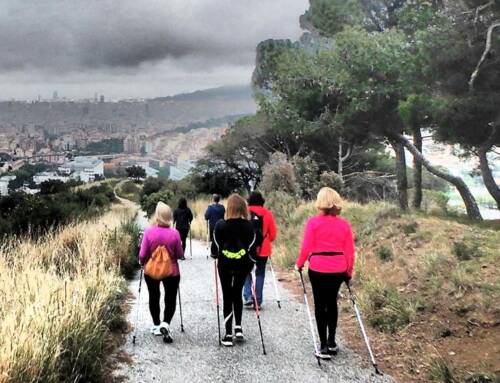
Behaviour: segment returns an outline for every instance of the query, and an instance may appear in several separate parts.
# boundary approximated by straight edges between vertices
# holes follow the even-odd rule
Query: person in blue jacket
[[[213,198],[213,203],[209,205],[205,213],[205,220],[208,221],[209,231],[209,238],[211,243],[213,240],[213,235],[215,226],[218,221],[224,219],[225,214],[225,210],[224,206],[220,202],[220,195],[214,193]]]

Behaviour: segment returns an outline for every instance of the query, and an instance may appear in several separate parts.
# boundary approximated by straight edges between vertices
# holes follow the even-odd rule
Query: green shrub
[[[378,256],[381,261],[386,262],[390,261],[394,259],[394,255],[392,249],[386,246],[380,246],[376,251],[377,256]]]
[[[418,222],[415,221],[411,221],[411,222],[404,224],[401,227],[402,230],[405,235],[408,235],[416,233],[418,228]]]
[[[454,241],[453,244],[452,252],[459,260],[463,261],[470,260],[474,258],[478,258],[484,255],[480,248],[479,242],[472,241],[468,242],[467,240]]]

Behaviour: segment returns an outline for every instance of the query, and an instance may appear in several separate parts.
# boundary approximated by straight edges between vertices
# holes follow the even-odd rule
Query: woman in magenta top
[[[144,276],[149,292],[149,308],[154,324],[151,331],[154,335],[162,335],[162,330],[167,333],[167,341],[172,341],[169,325],[176,309],[176,300],[177,292],[180,280],[180,273],[178,264],[178,260],[184,258],[184,254],[181,239],[178,231],[171,227],[172,221],[172,212],[169,206],[160,201],[156,206],[155,217],[156,224],[150,227],[145,230],[141,244],[139,256],[139,260],[142,265],[146,264],[157,247],[162,245],[166,247],[172,260],[173,271],[171,276],[167,277],[161,281],[152,278],[146,275]],[[164,297],[165,304],[163,322],[160,321],[160,282],[163,284],[165,292]]]
[[[313,292],[315,307],[315,314],[321,346],[317,356],[324,359],[330,359],[332,354],[336,354],[338,350],[335,338],[338,317],[337,296],[342,282],[350,280],[353,272],[355,252],[352,230],[348,221],[338,216],[341,211],[343,200],[335,190],[325,187],[319,191],[315,205],[319,214],[309,219],[306,224],[299,257],[296,262],[296,269],[301,271],[306,261],[310,261],[308,272]]]

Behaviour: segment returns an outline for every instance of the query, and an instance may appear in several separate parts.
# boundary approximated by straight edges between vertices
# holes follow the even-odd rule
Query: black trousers
[[[160,281],[145,275],[145,279],[149,293],[149,307],[154,325],[158,325],[161,323],[160,318],[160,283],[162,283],[165,291],[164,298],[165,307],[164,308],[164,315],[163,319],[166,323],[170,324],[176,309],[176,302],[177,292],[180,280],[180,276],[168,277]]]
[[[177,228],[178,232],[179,232],[182,244],[182,247],[185,252],[186,247],[186,243],[187,237],[189,233],[189,228],[185,229],[181,228]]]
[[[250,270],[246,268],[242,270],[230,270],[218,267],[218,269],[222,292],[223,300],[223,311],[226,334],[232,335],[232,326],[233,316],[234,314],[235,326],[241,326],[243,308],[242,291],[247,276]]]
[[[331,344],[335,342],[336,331],[338,319],[338,312],[337,299],[339,290],[341,285],[345,279],[345,273],[323,273],[309,270],[309,277],[312,287],[315,306],[315,314],[321,347],[327,346],[327,342]]]

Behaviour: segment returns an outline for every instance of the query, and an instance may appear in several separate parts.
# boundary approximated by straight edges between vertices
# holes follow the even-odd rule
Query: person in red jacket
[[[252,215],[252,219],[259,219],[261,228],[263,240],[261,246],[257,249],[256,266],[256,287],[255,285],[257,303],[260,309],[263,298],[263,290],[267,259],[272,255],[272,243],[276,238],[277,232],[275,220],[272,212],[264,207],[265,200],[264,199],[260,192],[254,191],[249,197],[248,202],[250,214]],[[245,306],[253,306],[252,291],[252,278],[250,273],[245,281],[244,294]]]
[[[341,285],[344,281],[348,283],[352,276],[355,258],[355,249],[352,230],[349,222],[339,216],[344,201],[336,191],[330,188],[324,187],[319,191],[315,205],[319,213],[307,221],[304,232],[300,253],[295,266],[296,270],[301,271],[306,261],[309,261],[308,273],[312,288],[315,306],[315,314],[320,342],[320,349],[317,354],[318,358],[329,359],[339,351],[335,340],[338,317],[337,296]]]

